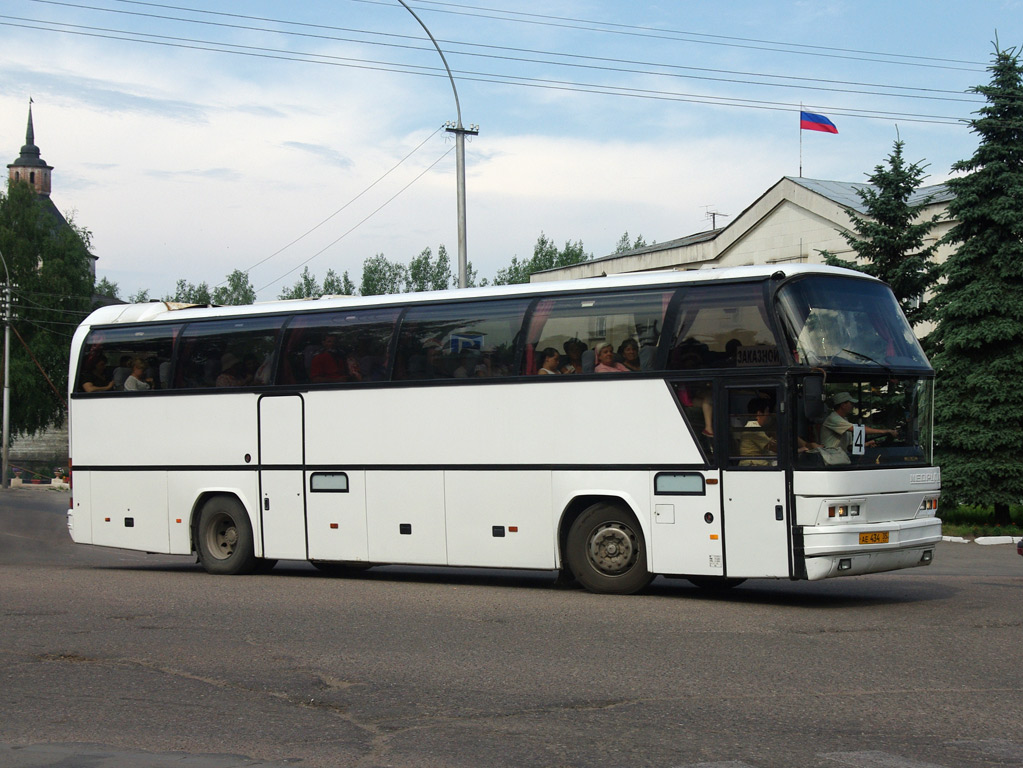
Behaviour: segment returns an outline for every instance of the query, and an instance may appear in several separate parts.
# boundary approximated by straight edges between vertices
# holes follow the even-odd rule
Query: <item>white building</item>
[[[864,205],[855,191],[872,185],[789,177],[783,177],[725,227],[572,265],[532,274],[530,282],[593,277],[617,273],[672,269],[694,269],[797,262],[824,263],[819,251],[827,250],[844,259],[853,260],[855,256],[839,232],[851,229],[852,223],[844,211],[849,208],[865,216]],[[930,197],[930,204],[922,211],[924,220],[946,212],[951,195],[944,184],[920,188],[910,201],[913,205]],[[943,219],[929,234],[927,245],[940,240],[954,223]],[[951,249],[947,244],[938,250],[937,259],[942,262]]]

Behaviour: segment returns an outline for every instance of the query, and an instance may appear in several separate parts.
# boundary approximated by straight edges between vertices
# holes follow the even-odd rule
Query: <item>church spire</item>
[[[30,97],[26,136],[26,144],[22,146],[20,156],[12,163],[8,165],[10,181],[24,181],[29,183],[39,195],[49,196],[51,189],[51,171],[54,169],[41,158],[39,148],[35,145],[32,109],[33,101]]]

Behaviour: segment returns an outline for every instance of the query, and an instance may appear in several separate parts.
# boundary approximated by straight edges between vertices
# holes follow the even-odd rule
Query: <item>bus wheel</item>
[[[256,568],[258,561],[254,554],[252,529],[245,510],[235,498],[226,496],[215,496],[205,503],[200,514],[197,533],[197,548],[200,561],[206,571],[213,574],[231,575],[252,573]]]
[[[732,578],[709,576],[691,576],[686,579],[699,588],[711,590],[723,590],[733,588],[743,583],[746,580],[742,578]]]
[[[641,530],[632,514],[619,506],[607,503],[597,503],[588,508],[575,520],[568,534],[566,558],[573,574],[586,589],[596,593],[631,594],[643,589],[652,578],[646,566],[646,552]]]

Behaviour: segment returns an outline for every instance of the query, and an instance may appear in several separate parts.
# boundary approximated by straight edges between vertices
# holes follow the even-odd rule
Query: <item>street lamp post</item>
[[[464,149],[465,135],[478,135],[479,129],[478,125],[472,125],[468,128],[463,127],[458,96],[453,77],[442,51],[430,31],[414,11],[402,0],[397,0],[414,17],[427,34],[439,53],[452,86],[456,108],[457,122],[453,124],[449,122],[445,126],[447,131],[455,134],[456,146],[457,206],[458,224],[458,254],[459,288],[467,288],[467,249],[466,226],[465,175],[465,156]]]
[[[9,417],[10,409],[10,374],[9,370],[10,328],[12,310],[11,299],[12,287],[6,261],[0,252],[0,260],[4,267],[6,280],[3,293],[4,341],[3,366],[2,423],[2,446],[0,446],[0,454],[2,469],[0,469],[0,488],[9,488],[9,459],[10,421]]]

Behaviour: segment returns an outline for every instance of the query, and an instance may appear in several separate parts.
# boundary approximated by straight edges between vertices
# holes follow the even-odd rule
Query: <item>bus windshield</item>
[[[846,375],[837,373],[828,376],[824,394],[828,409],[823,418],[809,419],[806,406],[799,408],[797,466],[802,468],[891,467],[930,465],[932,453],[933,380],[929,378],[875,374]],[[818,448],[806,450],[807,444],[817,444]]]
[[[797,363],[814,367],[849,369],[913,370],[930,372],[931,368],[918,341],[888,286],[880,282],[819,275],[794,281],[781,287],[778,293],[778,308],[789,336],[790,346]]]

